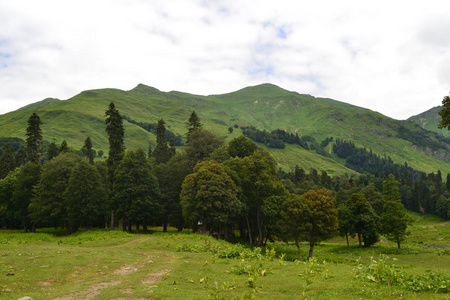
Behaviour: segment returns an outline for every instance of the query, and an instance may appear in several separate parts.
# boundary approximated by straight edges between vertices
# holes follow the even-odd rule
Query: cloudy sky
[[[368,108],[397,119],[404,119],[441,104],[442,98],[450,92],[450,3],[446,1],[334,1],[315,1],[197,0],[75,0],[1,0],[0,5],[0,115],[48,97],[67,99],[84,90],[110,87],[129,90],[141,83],[166,91],[176,90],[203,95],[232,92],[246,86],[269,82],[286,89],[321,97],[327,97]]]

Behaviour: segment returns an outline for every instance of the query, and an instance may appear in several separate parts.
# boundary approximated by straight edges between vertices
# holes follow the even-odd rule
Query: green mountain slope
[[[443,173],[450,172],[450,154],[448,143],[439,139],[435,134],[424,130],[413,122],[394,120],[372,111],[330,99],[325,99],[291,92],[270,84],[264,84],[221,95],[200,96],[175,91],[165,92],[141,84],[132,90],[104,89],[85,91],[67,100],[28,107],[0,116],[0,137],[24,137],[28,117],[36,110],[43,123],[44,140],[59,143],[64,139],[73,147],[77,149],[81,148],[86,137],[90,136],[96,150],[103,150],[107,154],[108,146],[104,122],[104,114],[111,100],[115,103],[121,114],[137,122],[154,123],[163,118],[168,129],[183,136],[186,132],[186,122],[192,110],[196,110],[205,128],[228,140],[240,135],[242,130],[236,129],[231,135],[228,131],[229,126],[253,126],[261,130],[283,129],[290,133],[313,136],[319,143],[327,137],[350,139],[358,146],[365,147],[380,155],[388,154],[396,163],[403,164],[406,160],[411,167],[428,172],[436,172],[439,168]],[[292,168],[297,164],[306,169],[313,167],[319,170],[326,170],[331,174],[353,173],[344,167],[339,159],[331,160],[295,145],[287,145],[286,149],[269,149],[281,166],[286,169]],[[124,120],[126,148],[147,148],[149,142],[155,145],[156,136]]]
[[[441,116],[437,113],[442,110],[443,106],[438,106],[430,109],[420,114],[408,118],[409,121],[412,121],[416,123],[423,128],[427,130],[439,133],[448,138],[450,138],[450,131],[446,129],[440,129],[439,130],[438,125],[441,120]]]

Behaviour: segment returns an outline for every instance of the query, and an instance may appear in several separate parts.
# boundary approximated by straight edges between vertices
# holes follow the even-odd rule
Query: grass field
[[[25,296],[40,299],[252,299],[450,299],[450,222],[443,222],[428,216],[411,215],[416,221],[410,229],[411,233],[402,250],[397,250],[394,244],[383,240],[374,247],[360,250],[353,239],[351,247],[347,249],[343,238],[337,237],[316,247],[316,258],[312,261],[293,261],[296,255],[296,248],[281,242],[269,245],[267,249],[253,249],[204,236],[187,232],[180,233],[174,232],[162,233],[158,227],[148,234],[128,234],[118,230],[96,230],[80,232],[71,236],[65,236],[63,232],[52,229],[40,230],[36,234],[13,231],[0,231],[0,299],[18,299]],[[302,252],[305,257],[308,249],[305,244]]]

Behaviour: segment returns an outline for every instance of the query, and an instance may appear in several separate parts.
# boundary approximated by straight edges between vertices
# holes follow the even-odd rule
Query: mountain
[[[187,129],[186,122],[193,109],[197,112],[205,128],[229,141],[243,133],[235,128],[232,134],[228,132],[228,127],[252,126],[259,130],[271,131],[279,129],[290,133],[313,137],[319,144],[328,137],[351,140],[359,147],[364,147],[381,156],[387,155],[395,162],[401,164],[407,163],[413,168],[427,172],[436,172],[439,168],[444,174],[450,172],[450,159],[449,142],[438,134],[425,130],[412,121],[403,121],[395,120],[373,111],[331,99],[319,98],[309,95],[288,91],[271,84],[263,84],[246,88],[227,94],[203,96],[174,91],[162,92],[155,88],[140,84],[130,91],[115,89],[102,89],[85,91],[67,100],[61,101],[44,101],[0,116],[0,137],[14,137],[25,138],[25,130],[29,116],[35,111],[43,122],[42,128],[45,140],[59,144],[65,139],[72,148],[80,149],[86,137],[90,136],[97,151],[102,150],[107,154],[108,144],[104,121],[104,113],[112,100],[120,112],[128,121],[124,121],[126,148],[131,149],[139,147],[147,149],[149,141],[154,145],[156,138],[154,134],[145,130],[135,123],[155,123],[163,117],[168,129],[176,134],[185,135]],[[332,155],[328,158],[295,145],[286,145],[285,149],[268,149],[283,169],[291,169],[297,164],[307,170],[312,167],[333,174],[355,173],[342,165],[343,160],[332,154],[332,142],[323,150]]]
[[[439,133],[448,138],[450,138],[450,131],[446,129],[440,129],[439,130],[438,125],[441,120],[441,116],[437,113],[442,110],[443,106],[432,107],[431,109],[417,115],[408,118],[409,121],[412,121],[416,123],[423,128],[427,130]]]

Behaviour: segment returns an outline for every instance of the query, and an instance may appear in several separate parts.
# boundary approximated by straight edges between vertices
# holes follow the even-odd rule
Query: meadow
[[[450,299],[450,222],[441,222],[435,217],[412,214],[415,223],[410,227],[410,234],[400,250],[396,249],[396,245],[383,239],[372,248],[358,248],[355,239],[347,249],[344,238],[336,237],[316,246],[314,260],[306,260],[308,248],[306,244],[302,247],[303,261],[295,260],[297,250],[295,246],[281,242],[270,243],[266,248],[251,248],[233,241],[228,242],[185,231],[179,233],[174,230],[164,234],[160,228],[154,228],[147,234],[131,234],[118,230],[102,230],[80,231],[68,237],[62,230],[42,229],[35,233],[23,233],[19,231],[0,231],[0,299],[18,299],[27,295],[35,299],[56,299],[61,300],[84,299],[379,299]]]

